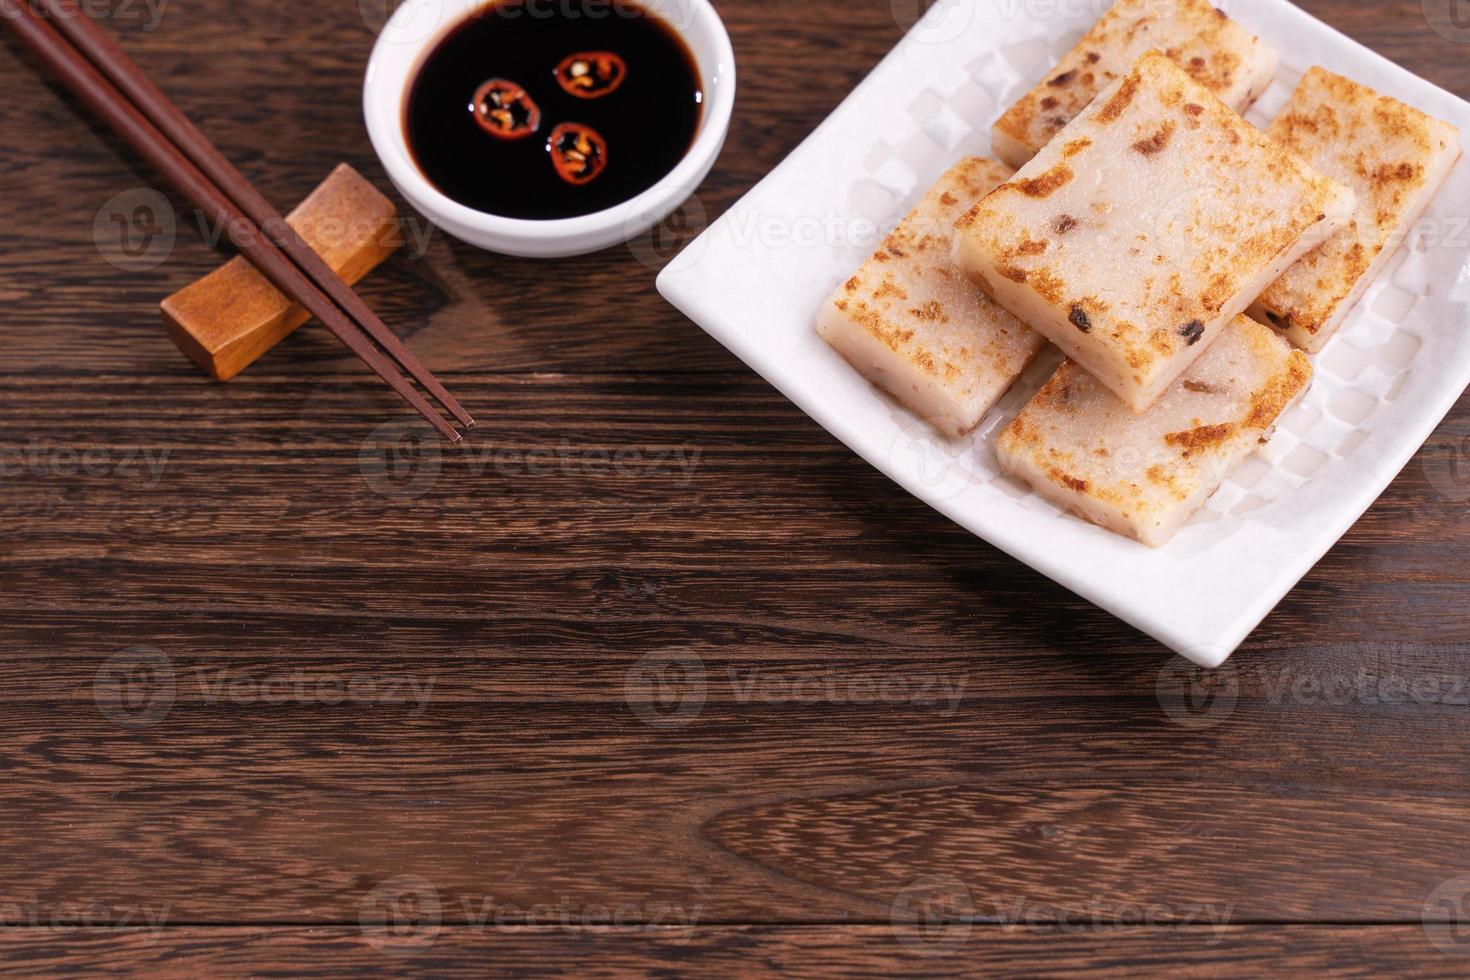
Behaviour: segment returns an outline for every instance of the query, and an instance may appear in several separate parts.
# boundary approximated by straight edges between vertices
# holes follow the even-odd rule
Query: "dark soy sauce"
[[[445,195],[475,210],[512,218],[555,219],[585,215],[628,201],[666,176],[688,152],[699,126],[703,99],[698,71],[689,49],[665,21],[628,1],[500,0],[480,10],[450,32],[424,60],[405,100],[404,127],[419,170]],[[490,78],[519,84],[540,110],[539,129],[523,139],[496,138],[475,118],[473,98]],[[547,144],[554,129],[565,122],[591,128],[606,141],[605,160],[596,177],[578,185],[559,175]],[[590,51],[611,52],[626,64],[626,74],[610,93],[589,99],[570,94],[557,79],[557,68],[572,54]]]

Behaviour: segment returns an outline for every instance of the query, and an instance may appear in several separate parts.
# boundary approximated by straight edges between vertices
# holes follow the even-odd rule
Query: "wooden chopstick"
[[[298,234],[283,217],[139,68],[107,33],[86,17],[73,0],[39,0],[62,34],[159,129],[324,292],[371,336],[461,424],[471,428],[475,422],[460,403]]]
[[[357,326],[273,242],[265,238],[249,218],[83,56],[55,28],[32,9],[29,0],[0,0],[0,15],[27,48],[80,99],[201,210],[221,217],[229,239],[277,288],[307,309],[441,433],[448,441],[457,442],[462,437],[405,378]]]

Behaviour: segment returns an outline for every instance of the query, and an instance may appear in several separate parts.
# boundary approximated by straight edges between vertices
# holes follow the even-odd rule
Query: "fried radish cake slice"
[[[1241,118],[1161,54],[1149,52],[1020,171],[989,194],[956,223],[955,258],[961,269],[1004,307],[1059,346],[1135,411],[1146,411],[1212,342],[1219,331],[1299,258],[1348,223],[1354,206],[1353,192],[1312,169]]]
[[[1272,432],[1282,412],[1302,396],[1313,373],[1308,359],[1268,328],[1244,316],[1237,316],[1214,343],[1146,414],[1136,414],[1074,362],[1065,362],[996,440],[1000,468],[1026,481],[1041,495],[1099,525],[1153,546],[1163,545],[1216,490],[1231,471]]]
[[[1278,53],[1204,0],[1118,0],[1042,81],[1007,110],[992,127],[992,145],[997,156],[1018,169],[1145,52],[1154,48],[1164,53],[1233,110],[1243,113],[1269,85],[1278,64]]]
[[[954,267],[950,256],[954,221],[985,193],[1012,174],[1010,169],[990,159],[966,158],[947,171],[865,263],[824,305],[818,320],[818,333],[862,374],[948,436],[961,436],[974,428],[1043,346],[1046,341],[986,296]]]
[[[1356,214],[1348,226],[1292,266],[1263,292],[1249,310],[1251,315],[1280,329],[1293,344],[1311,353],[1319,352],[1408,234],[1460,156],[1459,130],[1414,108],[1316,66],[1307,72],[1289,101],[1267,130],[1269,135],[1323,173],[1350,187],[1357,196]]]

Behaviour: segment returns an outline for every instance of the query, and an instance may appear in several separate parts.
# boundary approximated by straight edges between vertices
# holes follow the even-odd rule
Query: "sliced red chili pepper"
[[[505,79],[495,78],[484,82],[473,95],[472,108],[475,119],[484,130],[494,137],[505,140],[518,140],[531,135],[540,128],[541,110],[520,85]]]
[[[589,183],[602,173],[607,164],[607,145],[603,137],[590,127],[577,123],[562,123],[553,130],[548,143],[548,149],[557,174],[568,183],[579,185]]]
[[[562,88],[570,94],[580,99],[596,99],[610,94],[618,89],[626,78],[627,68],[625,61],[618,55],[604,51],[591,51],[572,54],[562,61],[555,70],[555,75]]]

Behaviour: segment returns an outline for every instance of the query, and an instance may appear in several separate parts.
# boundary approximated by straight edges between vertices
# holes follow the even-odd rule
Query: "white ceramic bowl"
[[[364,83],[364,111],[369,137],[392,182],[409,202],[436,225],[462,241],[499,253],[531,257],[556,257],[585,254],[631,239],[662,220],[691,195],[713,166],[725,141],[734,107],[736,79],[734,54],[725,26],[709,0],[641,0],[639,6],[660,16],[682,37],[695,57],[704,93],[704,107],[699,130],[686,156],[664,179],[631,200],[600,212],[568,219],[530,220],[503,217],[472,209],[449,198],[433,186],[416,165],[408,147],[403,122],[406,94],[423,60],[445,36],[471,14],[487,6],[486,0],[405,0],[385,24],[369,60]]]

